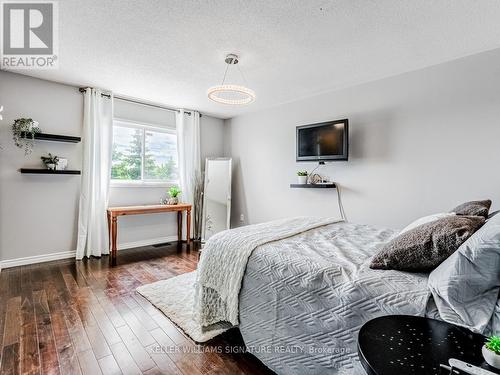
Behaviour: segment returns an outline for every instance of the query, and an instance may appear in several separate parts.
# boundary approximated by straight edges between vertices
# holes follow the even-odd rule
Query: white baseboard
[[[66,252],[61,252],[34,256],[26,257],[19,258],[1,261],[0,265],[2,269],[14,267],[19,266],[39,263],[57,260],[70,258],[74,258],[76,253],[75,251],[64,251]]]
[[[75,250],[69,251],[47,254],[13,259],[0,261],[0,271],[3,269],[26,265],[41,263],[51,261],[71,258],[75,258],[76,254]],[[147,246],[168,242],[177,242],[177,236],[166,236],[157,238],[138,241],[118,244],[117,249],[118,251],[132,248]]]

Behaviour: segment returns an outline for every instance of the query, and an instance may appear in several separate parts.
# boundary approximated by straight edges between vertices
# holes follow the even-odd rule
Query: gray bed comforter
[[[367,321],[378,316],[393,314],[425,315],[426,307],[430,294],[427,287],[427,275],[402,272],[373,270],[369,268],[370,257],[396,232],[389,230],[383,230],[364,225],[336,223],[257,247],[252,254],[248,262],[239,299],[240,309],[240,330],[248,349],[270,368],[279,374],[364,374],[357,357],[357,335],[360,328]]]

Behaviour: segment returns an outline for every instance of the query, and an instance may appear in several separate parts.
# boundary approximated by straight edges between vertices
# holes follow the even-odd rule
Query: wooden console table
[[[177,212],[178,237],[178,241],[182,241],[182,222],[183,220],[182,215],[183,211],[186,211],[186,240],[187,244],[190,244],[191,214],[192,205],[188,204],[179,204],[175,205],[151,205],[137,206],[115,207],[109,207],[107,210],[108,228],[109,234],[110,258],[110,262],[112,265],[116,265],[117,250],[117,220],[118,216],[147,214],[170,212]]]

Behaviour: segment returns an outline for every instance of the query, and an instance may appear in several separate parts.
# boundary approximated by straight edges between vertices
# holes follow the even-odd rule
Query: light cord
[[[342,221],[348,222],[343,205],[341,197],[340,185],[336,184],[337,195],[339,210],[341,217],[344,220]]]
[[[247,86],[248,86],[248,82],[247,82],[246,78],[243,73],[239,66],[240,65],[236,65],[237,69],[239,70],[240,74],[243,79],[244,84]]]
[[[226,77],[229,67],[230,64],[227,64],[226,67],[222,82],[222,85],[224,85]]]

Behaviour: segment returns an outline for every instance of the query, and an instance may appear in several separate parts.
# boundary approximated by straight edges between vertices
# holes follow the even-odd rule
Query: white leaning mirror
[[[205,177],[203,203],[202,232],[202,242],[204,242],[216,233],[230,228],[231,198],[231,158],[207,158],[205,166]]]

